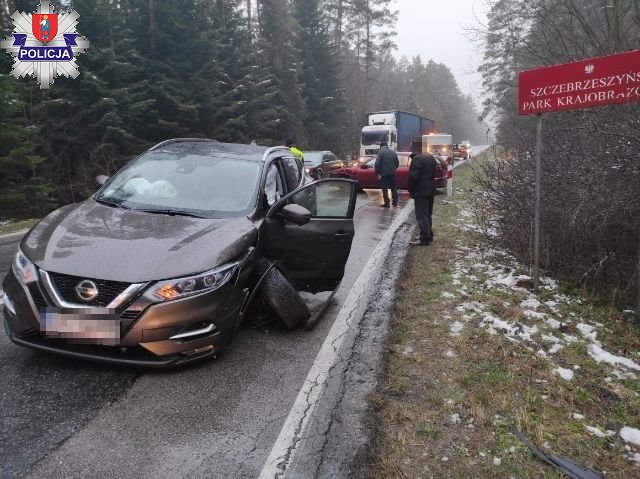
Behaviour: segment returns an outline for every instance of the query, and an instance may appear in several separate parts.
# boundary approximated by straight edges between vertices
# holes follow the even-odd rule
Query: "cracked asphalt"
[[[343,282],[330,307],[314,330],[290,332],[276,325],[255,329],[244,329],[219,359],[168,372],[155,372],[100,365],[36,353],[14,345],[0,331],[0,477],[131,478],[175,477],[180,478],[245,478],[259,475],[316,357],[356,279],[383,235],[401,209],[383,209],[379,207],[379,191],[371,190],[359,195],[356,217],[356,234]],[[348,460],[337,456],[350,448],[343,444],[345,428],[349,424],[350,406],[362,405],[365,398],[358,396],[357,381],[371,381],[375,365],[366,353],[365,341],[380,341],[375,321],[366,327],[356,322],[348,330],[350,346],[337,367],[331,369],[327,390],[329,400],[319,402],[307,435],[295,457],[301,458],[292,472],[303,471],[300,477],[336,477],[349,470]],[[0,278],[8,271],[18,240],[7,241],[0,238]],[[362,439],[364,433],[355,422],[349,433]],[[401,208],[407,203],[408,195],[401,195]],[[356,371],[347,373],[347,365]]]

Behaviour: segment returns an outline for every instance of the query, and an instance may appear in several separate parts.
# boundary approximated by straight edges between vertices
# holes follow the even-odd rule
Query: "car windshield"
[[[140,156],[115,175],[95,197],[97,201],[133,209],[171,213],[179,213],[210,218],[241,216],[250,211],[255,203],[254,199],[259,182],[261,163],[222,156],[169,151],[151,151]]]
[[[319,164],[322,163],[322,153],[320,152],[305,152],[304,155],[304,164],[310,166],[314,166]]]
[[[362,132],[362,145],[369,145],[378,144],[383,141],[388,142],[388,132],[385,130],[378,131]]]
[[[428,147],[428,151],[431,153],[444,154],[449,152],[449,147],[452,145],[446,145],[442,144],[440,145],[434,144],[430,144]]]

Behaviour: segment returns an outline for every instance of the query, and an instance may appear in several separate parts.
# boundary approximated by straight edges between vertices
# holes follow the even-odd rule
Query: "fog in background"
[[[482,55],[477,46],[473,44],[470,33],[466,31],[469,27],[478,27],[486,24],[486,15],[488,8],[485,0],[396,0],[394,8],[398,11],[397,36],[395,40],[398,46],[397,57],[405,55],[410,58],[419,54],[424,61],[431,59],[439,63],[443,63],[451,69],[463,93],[468,93],[473,96],[480,112],[482,91],[481,76],[476,71],[482,59]]]

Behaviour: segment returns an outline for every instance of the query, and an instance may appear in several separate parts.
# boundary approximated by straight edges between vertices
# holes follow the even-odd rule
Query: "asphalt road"
[[[258,329],[244,329],[219,359],[168,372],[153,372],[82,362],[39,353],[13,345],[2,330],[0,340],[0,477],[93,477],[153,478],[158,477],[257,477],[318,351],[351,287],[378,241],[401,209],[381,209],[379,191],[369,190],[359,196],[356,217],[356,234],[342,286],[324,317],[313,331],[289,332],[275,325]],[[0,239],[0,278],[9,269],[19,238]],[[402,208],[408,199],[405,192],[400,203]]]

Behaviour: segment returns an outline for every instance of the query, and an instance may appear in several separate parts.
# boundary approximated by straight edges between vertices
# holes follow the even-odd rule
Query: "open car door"
[[[342,279],[355,231],[353,219],[357,192],[357,182],[345,179],[324,179],[304,186],[282,198],[268,211],[265,221],[265,255],[271,260],[279,260],[283,270],[298,290],[313,292],[334,290]],[[299,214],[298,220],[294,222],[288,213],[292,210]]]

